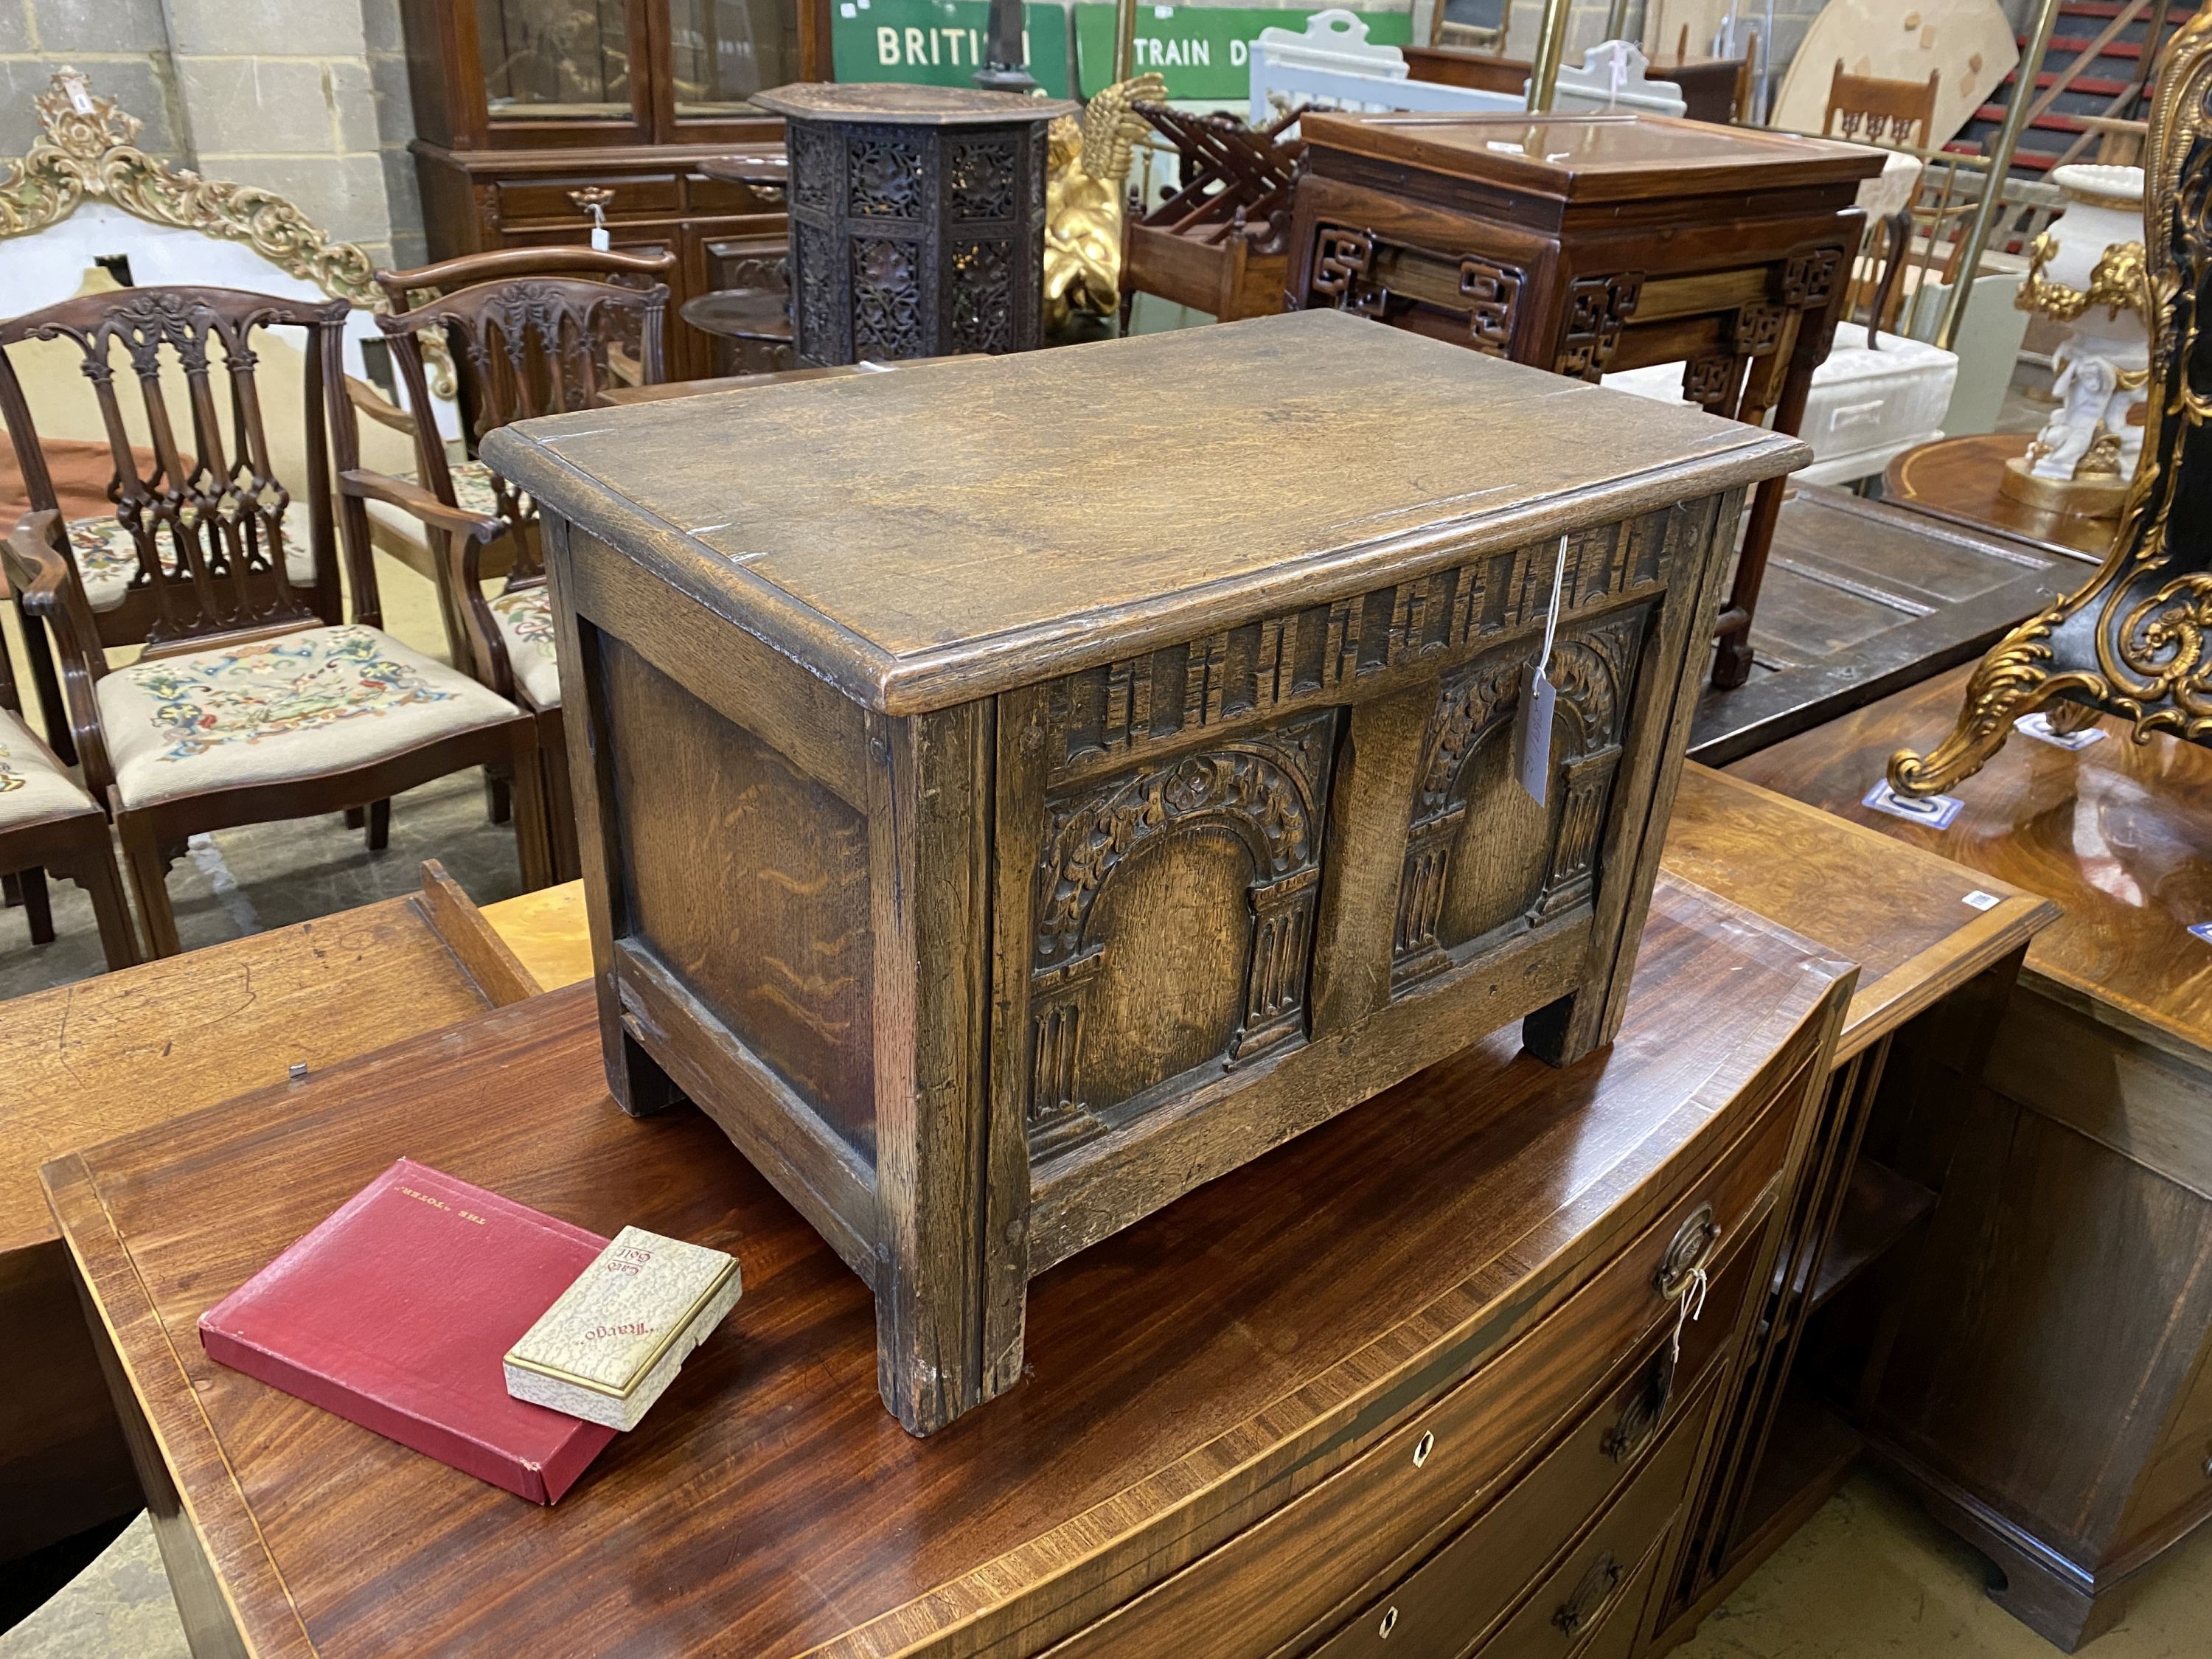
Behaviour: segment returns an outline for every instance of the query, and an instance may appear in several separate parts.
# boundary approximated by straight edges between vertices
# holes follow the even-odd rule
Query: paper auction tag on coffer
[[[1534,662],[1524,665],[1521,675],[1520,717],[1516,728],[1515,749],[1517,775],[1522,787],[1539,806],[1546,804],[1551,766],[1551,749],[1556,691],[1543,666]]]

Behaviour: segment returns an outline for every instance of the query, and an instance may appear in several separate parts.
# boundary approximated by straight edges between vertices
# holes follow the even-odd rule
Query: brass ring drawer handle
[[[1394,1604],[1387,1609],[1379,1624],[1377,1632],[1378,1638],[1386,1640],[1392,1635],[1399,1620],[1399,1609]]]
[[[1608,1550],[1594,1564],[1573,1592],[1554,1613],[1553,1621],[1570,1639],[1589,1626],[1613,1600],[1626,1575],[1618,1559]]]
[[[1436,1438],[1433,1431],[1423,1432],[1418,1440],[1413,1450],[1412,1460],[1416,1469],[1422,1468],[1433,1450]]]
[[[1702,1204],[1684,1220],[1669,1245],[1654,1278],[1660,1296],[1666,1300],[1678,1300],[1689,1287],[1695,1274],[1710,1261],[1722,1232],[1710,1203]]]

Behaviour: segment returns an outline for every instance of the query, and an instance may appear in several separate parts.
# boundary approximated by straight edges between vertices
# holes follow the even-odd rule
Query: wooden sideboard
[[[1999,1601],[2063,1648],[2087,1641],[2123,1612],[2124,1581],[2212,1513],[2212,946],[2189,928],[2212,922],[2212,752],[2159,734],[2138,746],[2109,718],[2104,739],[2073,753],[2019,733],[1956,793],[1963,805],[1948,830],[1905,822],[1862,805],[1895,749],[1926,747],[1952,726],[1968,670],[1960,669],[1748,757],[1729,769],[1898,840],[2053,897],[2064,915],[2039,935],[2004,1005],[1984,1090],[1954,1092],[1904,1125],[1894,1151],[1902,1171],[1942,1190],[1919,1270],[1904,1291],[1896,1346],[1874,1410],[1875,1445],[1923,1490],[1935,1512],[1994,1559],[2004,1577]]]
[[[532,994],[538,985],[448,877],[428,864],[421,892],[7,1001],[0,1029],[0,1074],[9,1084],[0,1113],[0,1327],[12,1333],[9,1386],[0,1392],[0,1563],[15,1559],[137,1508],[142,1501],[70,1287],[67,1259],[38,1182],[38,1166],[53,1158],[287,1079],[295,1066],[311,1079],[338,1061]],[[549,908],[557,901],[531,895],[526,902]]]
[[[1626,1027],[1613,1048],[1561,1072],[1493,1037],[1057,1267],[1031,1289],[1028,1370],[1018,1387],[931,1438],[910,1438],[878,1407],[870,1291],[700,1113],[629,1120],[606,1094],[590,992],[562,991],[50,1164],[46,1187],[91,1296],[195,1653],[257,1656],[656,1652],[1157,1655],[1166,1651],[1532,1655],[1636,1653],[1706,1470],[1741,1347],[1853,986],[1849,967],[1733,905],[1662,877]],[[638,1431],[621,1437],[556,1509],[543,1511],[207,1360],[192,1334],[197,1316],[401,1152],[591,1227],[634,1223],[739,1253],[748,1292]],[[1677,1298],[1701,1265],[1710,1288],[1694,1321]]]
[[[1864,1448],[1870,1401],[1880,1388],[1938,1194],[1901,1168],[1905,1131],[1921,1113],[1940,1123],[1977,1087],[2029,939],[2058,918],[2057,907],[2017,887],[1729,775],[1694,764],[1686,768],[1662,861],[1664,870],[1790,924],[1862,968],[1784,1223],[1782,1242],[1718,1457],[1656,1627],[1664,1645],[1686,1638],[1833,1492]]]
[[[1713,412],[1794,433],[1842,312],[1864,217],[1853,204],[1858,181],[1881,171],[1878,151],[1758,131],[1624,114],[1466,115],[1312,113],[1301,121],[1305,146],[1291,238],[1290,303],[1342,308],[1474,349],[1595,381],[1606,371],[1685,360],[1684,398]],[[1746,526],[1734,586],[1720,616],[1715,684],[1740,685],[1752,666],[1747,634],[1784,485],[1778,477],[1760,486]]]
[[[715,339],[680,320],[681,307],[703,293],[766,282],[781,258],[787,227],[781,189],[710,176],[701,169],[703,161],[766,149],[781,155],[781,138],[736,143],[536,149],[459,149],[415,140],[428,251],[440,259],[507,248],[586,245],[593,222],[586,204],[599,200],[613,248],[623,252],[674,254],[666,342],[666,374],[673,381],[714,374],[719,361]]]

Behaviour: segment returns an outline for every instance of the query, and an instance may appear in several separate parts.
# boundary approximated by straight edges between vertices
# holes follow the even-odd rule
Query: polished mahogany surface
[[[1352,116],[1316,112],[1301,123],[1308,143],[1446,172],[1515,180],[1578,201],[1626,199],[1733,184],[1745,189],[1850,182],[1881,170],[1863,146],[1641,114],[1407,112]]]
[[[1147,1527],[1182,1534],[1257,1486],[1339,1457],[1484,1358],[1537,1309],[1674,1202],[1749,1114],[1847,968],[1749,913],[1662,876],[1625,1029],[1616,1044],[1564,1071],[1546,1067],[1501,1034],[1179,1201],[1037,1279],[1028,1303],[1028,1372],[1017,1388],[924,1441],[907,1436],[878,1403],[870,1293],[699,1113],[630,1121],[605,1096],[590,992],[562,990],[352,1064],[289,1093],[257,1095],[49,1166],[48,1189],[231,1611],[256,1655],[791,1653],[828,1642],[841,1654],[892,1652],[1067,1578],[1113,1598],[1112,1541]],[[594,1229],[633,1223],[739,1254],[747,1293],[638,1431],[618,1440],[556,1509],[541,1510],[205,1360],[192,1322],[400,1152]]]
[[[1891,460],[1884,477],[1884,499],[1944,519],[1992,527],[2075,557],[2101,560],[2118,530],[2118,520],[2054,514],[2003,495],[1998,487],[2006,461],[2024,453],[2029,440],[2024,433],[1996,433],[1944,439],[1910,450]]]
[[[2057,901],[2065,914],[2036,938],[2025,969],[2119,1010],[2196,1048],[2212,1047],[2212,945],[2187,930],[2212,918],[2212,751],[2160,734],[2138,746],[2118,720],[2104,720],[2105,738],[2073,753],[2017,732],[1981,772],[1956,788],[1963,807],[1947,830],[1904,821],[1862,805],[1895,749],[1909,745],[1923,752],[1951,729],[1970,669],[1961,668],[1736,763],[1730,772]]]
[[[1860,964],[1860,978],[1837,1047],[1839,1064],[1946,997],[2049,925],[2059,913],[2050,901],[1730,775],[1693,763],[1685,766],[1661,867],[1786,925]]]

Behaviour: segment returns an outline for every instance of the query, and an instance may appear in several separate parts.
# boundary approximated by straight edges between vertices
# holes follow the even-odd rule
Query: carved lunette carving
[[[1516,712],[1525,649],[1515,648],[1478,660],[1444,683],[1431,722],[1409,830],[1394,939],[1394,984],[1406,985],[1448,967],[1450,957],[1438,933],[1449,881],[1449,862],[1468,811],[1461,776],[1480,743]],[[1594,884],[1596,848],[1649,611],[1641,606],[1557,641],[1550,672],[1561,703],[1573,711],[1579,738],[1573,749],[1554,762],[1554,784],[1561,795],[1546,876],[1531,919],[1540,921],[1585,901]]]
[[[1548,597],[1557,543],[1547,542],[1474,558],[1458,567],[1060,678],[1049,685],[1048,748],[1054,779],[1176,738],[1188,731],[1257,719],[1303,704],[1340,699],[1347,685],[1421,664],[1448,667],[1541,615]],[[1662,512],[1571,535],[1561,598],[1563,618],[1655,588],[1665,580],[1669,565],[1668,515]]]
[[[1041,1152],[1062,1148],[1103,1127],[1086,1097],[1079,1067],[1090,993],[1111,950],[1137,947],[1098,936],[1091,924],[1097,898],[1130,858],[1181,833],[1226,830],[1245,844],[1255,872],[1248,889],[1252,928],[1242,1021],[1228,1043],[1225,1063],[1247,1061],[1299,1034],[1318,878],[1323,791],[1336,723],[1330,711],[1106,779],[1049,805],[1030,981],[1031,1073],[1027,1115],[1033,1146]]]
[[[372,312],[388,313],[391,300],[374,282],[375,262],[356,244],[334,240],[285,198],[259,186],[208,179],[143,152],[135,143],[143,123],[119,108],[113,97],[92,93],[88,76],[67,66],[52,76],[50,89],[32,99],[42,131],[22,157],[0,163],[0,240],[33,234],[70,216],[86,198],[103,200],[140,220],[244,244],[287,273]],[[423,343],[439,397],[455,396],[452,364],[441,338],[433,335]]]

